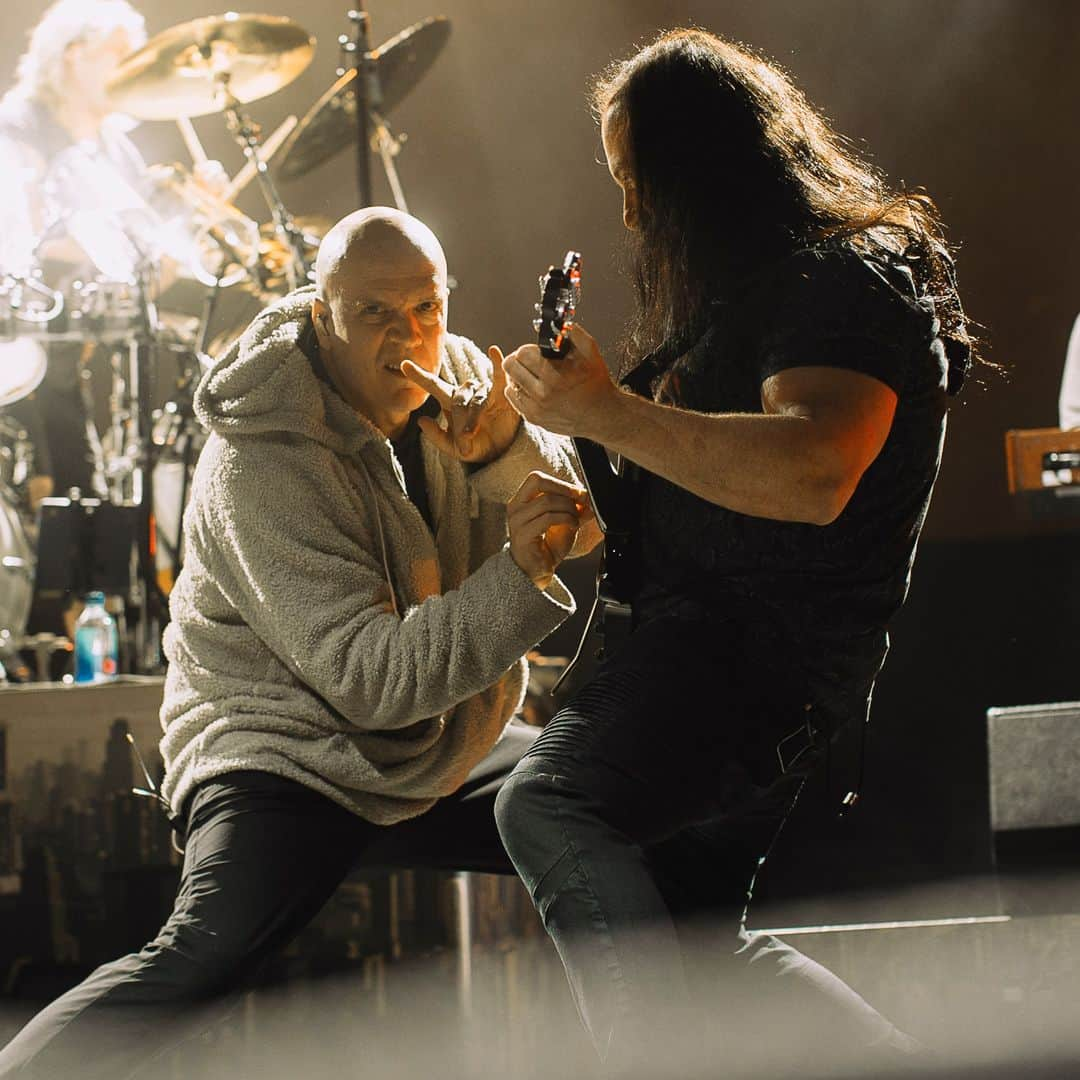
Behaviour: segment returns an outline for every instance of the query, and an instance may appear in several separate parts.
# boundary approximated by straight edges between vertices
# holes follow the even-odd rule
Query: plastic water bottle
[[[103,592],[90,592],[86,598],[86,605],[75,624],[75,683],[101,682],[115,678],[118,672],[118,636],[115,622],[105,609]]]

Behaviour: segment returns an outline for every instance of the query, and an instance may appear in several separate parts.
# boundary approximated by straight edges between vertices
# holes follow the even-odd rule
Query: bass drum
[[[0,660],[15,650],[17,642],[25,632],[33,598],[34,561],[33,552],[10,489],[0,486]]]

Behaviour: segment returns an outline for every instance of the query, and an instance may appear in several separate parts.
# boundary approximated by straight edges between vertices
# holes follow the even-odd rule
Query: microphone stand
[[[352,39],[342,36],[339,41],[345,54],[351,56],[356,76],[354,80],[356,109],[355,116],[357,127],[357,156],[358,208],[372,205],[372,192],[370,150],[370,113],[379,109],[383,102],[376,61],[372,54],[370,42],[370,17],[361,0],[357,8],[349,11],[346,17],[355,25]]]

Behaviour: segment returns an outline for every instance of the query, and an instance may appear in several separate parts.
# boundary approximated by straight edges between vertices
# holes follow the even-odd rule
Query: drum
[[[90,335],[136,334],[144,323],[142,303],[138,288],[132,281],[116,281],[101,277],[91,280],[73,282],[67,301],[68,329],[83,331]]]
[[[47,360],[45,350],[36,339],[40,330],[61,313],[63,306],[62,297],[33,278],[21,279],[6,277],[0,279],[0,407],[16,402],[36,389],[46,372]]]
[[[12,404],[34,391],[43,379],[47,368],[47,354],[40,342],[28,336],[6,341],[0,340],[0,407]]]
[[[11,417],[0,415],[0,654],[11,651],[14,641],[24,634],[33,596],[33,553],[19,508],[19,495],[31,472],[32,450],[26,433]]]
[[[6,490],[10,497],[23,488],[30,475],[33,457],[33,451],[26,431],[11,417],[0,415],[0,490]]]
[[[9,652],[25,631],[33,597],[33,553],[10,489],[0,487],[0,653]]]

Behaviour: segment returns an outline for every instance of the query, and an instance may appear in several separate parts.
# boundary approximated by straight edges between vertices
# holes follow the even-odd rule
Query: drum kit
[[[0,672],[26,669],[19,655],[34,643],[24,635],[36,588],[57,586],[58,568],[46,568],[44,531],[49,520],[88,514],[103,504],[130,509],[134,528],[116,542],[132,547],[112,561],[131,565],[123,602],[132,631],[127,650],[130,671],[158,670],[165,599],[182,561],[180,522],[194,464],[205,436],[192,409],[195,386],[214,356],[239,335],[242,325],[211,337],[211,326],[222,295],[239,292],[261,305],[311,280],[317,248],[328,222],[290,215],[274,179],[297,180],[344,149],[355,145],[359,206],[371,204],[371,154],[378,154],[396,206],[408,210],[394,163],[405,137],[393,134],[385,118],[429,69],[449,37],[450,22],[442,15],[422,20],[373,50],[368,42],[370,19],[363,6],[347,13],[352,32],[337,39],[343,53],[336,80],[299,121],[292,117],[265,138],[245,107],[284,88],[306,69],[313,57],[316,39],[289,17],[228,12],[169,27],[119,64],[107,87],[116,112],[139,119],[176,122],[194,165],[150,166],[137,185],[79,143],[54,158],[43,194],[56,207],[37,235],[0,237]],[[108,354],[108,419],[99,432],[89,400],[88,436],[95,463],[93,489],[42,501],[35,517],[27,494],[34,449],[26,432],[4,409],[34,392],[46,374],[51,348],[65,343],[88,357]],[[199,176],[208,160],[190,120],[218,114],[247,161],[235,177],[208,183]],[[47,284],[38,250],[58,233],[74,239],[94,270],[55,289]],[[199,316],[170,320],[157,310],[163,277],[193,281],[201,292]],[[260,190],[270,218],[262,224],[237,208],[234,199],[253,181]],[[85,567],[63,569],[68,589],[99,587]],[[159,393],[158,378],[168,370],[173,383]]]

